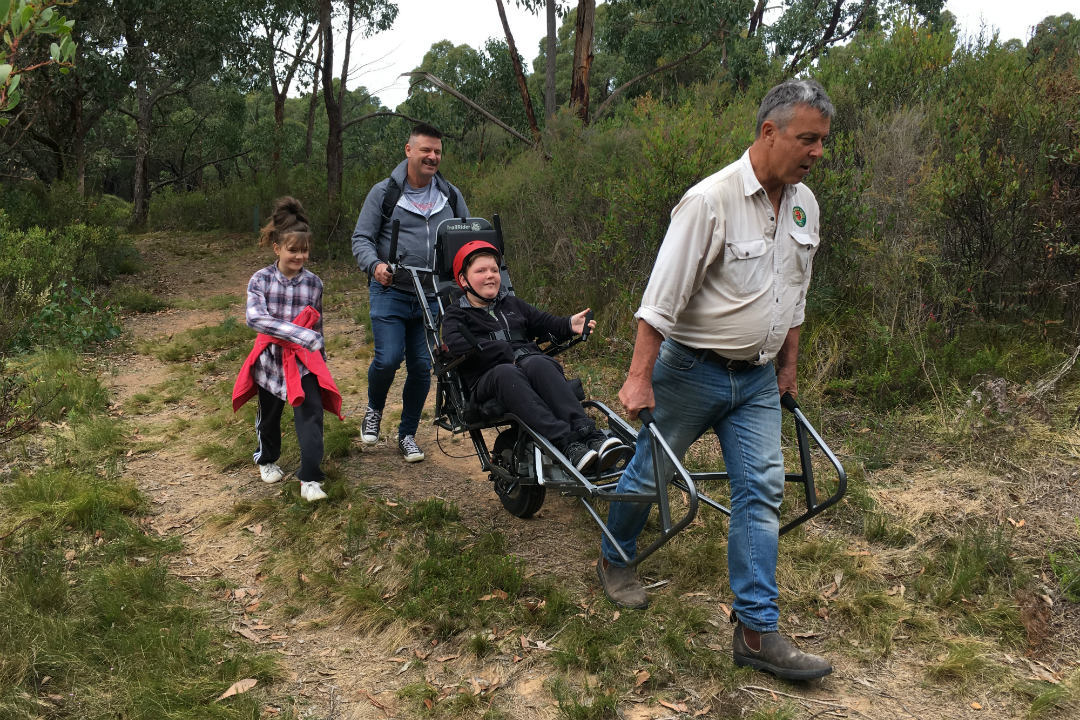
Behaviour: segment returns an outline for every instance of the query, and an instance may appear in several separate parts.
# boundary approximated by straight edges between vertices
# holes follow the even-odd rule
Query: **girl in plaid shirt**
[[[325,358],[321,316],[323,283],[320,278],[303,266],[309,257],[311,235],[306,213],[298,201],[290,196],[277,199],[271,219],[261,231],[260,245],[273,248],[277,261],[255,273],[247,285],[246,324],[263,335],[290,343],[318,354],[316,361]],[[287,350],[271,341],[254,359],[249,357],[250,377],[258,387],[258,408],[256,418],[258,447],[253,456],[264,482],[272,483],[281,480],[285,474],[277,464],[281,447],[280,419],[291,388],[295,397],[298,389],[288,387],[283,357]],[[320,468],[323,455],[323,398],[326,388],[321,386],[315,370],[297,362],[303,401],[294,407],[294,422],[301,453],[301,464],[296,474],[301,483],[301,498],[310,502],[328,497],[320,485],[325,476]],[[307,327],[294,322],[307,306],[315,310],[315,320]],[[336,391],[326,372],[327,384]]]

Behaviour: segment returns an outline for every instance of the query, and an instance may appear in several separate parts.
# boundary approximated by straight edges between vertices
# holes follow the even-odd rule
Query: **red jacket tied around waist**
[[[252,369],[257,359],[269,344],[276,344],[282,347],[282,362],[289,404],[294,407],[301,405],[305,397],[301,384],[301,375],[298,361],[317,377],[320,388],[323,408],[344,420],[341,410],[342,398],[320,352],[309,350],[291,342],[260,333],[256,337],[254,346],[245,361],[236,380],[232,395],[232,405],[235,412],[252,397],[258,393],[258,387],[252,377]],[[312,328],[321,316],[312,306],[306,306],[292,322],[306,328]]]

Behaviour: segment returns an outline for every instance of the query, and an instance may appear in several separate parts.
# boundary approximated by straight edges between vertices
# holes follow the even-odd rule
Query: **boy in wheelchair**
[[[478,404],[493,398],[548,440],[582,473],[613,467],[629,448],[618,439],[600,430],[586,413],[557,361],[540,350],[534,339],[549,336],[558,342],[595,327],[595,321],[586,319],[587,309],[569,317],[558,317],[540,310],[502,289],[499,252],[493,245],[481,239],[464,244],[455,256],[452,264],[454,277],[464,293],[458,301],[447,308],[442,319],[442,338],[452,355],[469,356],[460,367],[461,378]]]

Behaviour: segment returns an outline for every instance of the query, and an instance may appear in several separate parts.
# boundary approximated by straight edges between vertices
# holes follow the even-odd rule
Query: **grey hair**
[[[763,124],[767,120],[773,120],[780,129],[784,129],[794,114],[794,110],[797,105],[807,105],[817,110],[825,117],[831,120],[835,114],[835,109],[823,87],[816,80],[800,80],[792,79],[775,86],[768,92],[762,101],[757,115],[756,136],[760,136]]]

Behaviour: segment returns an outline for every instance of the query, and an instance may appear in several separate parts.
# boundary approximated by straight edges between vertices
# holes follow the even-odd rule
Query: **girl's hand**
[[[584,331],[585,325],[585,315],[589,312],[590,308],[586,308],[586,309],[574,315],[570,319],[571,330],[576,334],[580,334]],[[590,330],[595,329],[596,324],[596,320],[589,320],[589,326]]]

